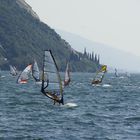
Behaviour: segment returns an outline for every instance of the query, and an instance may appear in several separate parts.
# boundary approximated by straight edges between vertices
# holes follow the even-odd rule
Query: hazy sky
[[[39,16],[42,21],[43,21],[53,28],[55,28],[63,30],[80,35],[81,36],[93,41],[106,44],[112,46],[112,47],[127,51],[137,55],[140,56],[140,0],[26,0],[26,1],[33,9]]]

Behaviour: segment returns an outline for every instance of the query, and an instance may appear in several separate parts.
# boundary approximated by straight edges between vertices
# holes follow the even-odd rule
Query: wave
[[[75,103],[67,103],[63,106],[71,108],[79,106]]]
[[[112,85],[108,84],[103,84],[102,87],[112,87]]]

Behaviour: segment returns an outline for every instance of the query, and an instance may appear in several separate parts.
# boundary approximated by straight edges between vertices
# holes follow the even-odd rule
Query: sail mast
[[[55,60],[53,54],[52,56],[52,51],[50,50],[51,55],[55,64],[57,70],[57,74],[59,81],[60,92],[62,95],[63,97],[62,91],[63,93],[62,84],[62,83],[60,75],[58,71],[59,71],[58,67]]]

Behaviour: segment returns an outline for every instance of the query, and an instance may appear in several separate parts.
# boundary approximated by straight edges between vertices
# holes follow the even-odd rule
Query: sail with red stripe
[[[27,83],[29,78],[29,74],[31,73],[32,65],[33,64],[30,64],[22,71],[17,80],[17,83],[24,84],[26,84]]]

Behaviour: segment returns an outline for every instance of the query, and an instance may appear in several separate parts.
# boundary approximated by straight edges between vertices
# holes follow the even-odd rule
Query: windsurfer
[[[60,104],[61,102],[58,96],[61,94],[55,92],[52,94],[54,101],[54,106],[56,102],[58,102],[60,106]]]
[[[41,92],[49,98],[53,100],[54,100],[54,105],[57,101],[60,105],[62,103],[63,105],[63,93],[61,79],[56,63],[51,51],[49,50],[45,50],[44,56],[43,67],[42,79],[42,83]]]
[[[92,81],[92,84],[97,84],[101,83],[101,81],[97,79],[97,80]]]
[[[54,97],[54,106],[56,102],[58,102],[60,106],[60,102],[63,106],[64,105],[63,96],[60,101],[60,99],[56,94]],[[59,92],[58,94],[60,94]]]
[[[49,95],[47,96],[51,96],[54,101],[54,106],[57,101],[60,105],[61,101],[58,96],[59,94],[60,93],[52,92],[44,92],[46,96]]]

